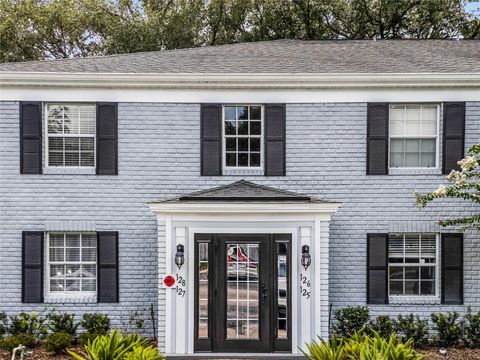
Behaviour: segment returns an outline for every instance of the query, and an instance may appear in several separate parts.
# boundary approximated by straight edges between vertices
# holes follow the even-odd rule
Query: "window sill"
[[[43,170],[43,174],[52,175],[71,175],[69,174],[76,175],[95,175],[97,170],[93,167],[75,168],[77,167],[45,167]]]
[[[247,168],[224,168],[223,171],[223,175],[232,176],[263,176],[264,174],[264,169],[260,168],[251,169]]]
[[[440,168],[389,168],[389,175],[442,175],[442,172]]]
[[[435,296],[390,296],[389,299],[389,304],[392,305],[397,305],[395,304],[403,305],[407,304],[408,305],[440,305],[441,303],[440,298]]]
[[[60,295],[49,295],[44,298],[44,303],[51,304],[86,304],[97,303],[97,299],[96,295],[80,295],[76,296]]]

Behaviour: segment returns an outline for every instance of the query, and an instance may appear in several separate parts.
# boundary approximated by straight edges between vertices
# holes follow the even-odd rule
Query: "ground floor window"
[[[88,295],[96,294],[97,286],[97,262],[96,255],[97,251],[96,246],[97,242],[96,233],[53,232],[48,234],[47,266],[48,266],[47,272],[48,279],[47,284],[49,295],[63,294]]]
[[[389,295],[435,295],[437,290],[436,288],[437,258],[437,234],[412,234],[389,234],[388,262],[389,282]]]

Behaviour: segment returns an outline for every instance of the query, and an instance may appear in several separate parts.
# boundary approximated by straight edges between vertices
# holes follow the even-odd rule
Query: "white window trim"
[[[388,235],[405,235],[409,234],[424,235],[435,235],[436,256],[435,267],[435,294],[431,295],[409,294],[390,294],[390,275],[389,271],[390,267],[390,263],[388,260],[387,273],[388,279],[387,283],[388,289],[388,295],[389,299],[410,299],[427,301],[430,300],[440,300],[440,285],[441,287],[440,270],[442,265],[440,255],[440,237],[438,233],[427,233],[417,232],[411,233],[403,232],[401,233],[391,233]],[[393,303],[399,303],[399,301],[393,301]],[[400,267],[406,265],[399,265]],[[412,264],[412,266],[418,266]]]
[[[388,149],[388,168],[394,170],[404,170],[408,171],[421,170],[439,170],[440,138],[440,117],[441,105],[437,103],[389,103],[389,114]],[[437,126],[435,140],[436,138],[435,145],[436,146],[435,153],[435,167],[393,167],[390,165],[391,153],[391,139],[406,139],[410,138],[417,139],[433,139],[433,136],[419,136],[415,135],[395,136],[391,136],[390,128],[391,108],[392,105],[397,106],[420,105],[429,105],[436,106],[437,110]]]
[[[222,144],[222,165],[223,171],[227,172],[244,171],[263,171],[264,167],[264,157],[265,153],[264,148],[264,141],[265,135],[264,131],[265,126],[264,125],[265,121],[264,116],[264,106],[261,104],[247,103],[239,104],[233,103],[231,104],[222,104]],[[225,124],[225,107],[229,106],[259,106],[261,109],[261,125],[260,148],[260,167],[240,166],[226,166],[226,147]],[[236,135],[236,137],[243,137],[250,138],[250,135]]]
[[[95,232],[87,231],[52,231],[47,233],[45,248],[46,257],[45,270],[45,296],[49,299],[58,299],[85,298],[95,296],[97,296],[98,288],[98,257],[95,262],[68,262],[74,264],[88,264],[95,265],[97,269],[95,278],[96,282],[96,291],[88,291],[69,292],[65,291],[61,292],[50,292],[50,254],[49,250],[50,246],[50,234],[64,234],[68,233],[75,234],[96,234]],[[63,261],[62,264],[67,263],[67,261]]]
[[[74,169],[82,171],[88,173],[96,170],[97,154],[97,139],[96,128],[95,130],[95,134],[93,134],[94,144],[94,162],[93,166],[53,166],[49,165],[49,141],[50,137],[82,137],[91,138],[92,134],[49,134],[48,129],[48,107],[54,105],[90,105],[95,106],[95,103],[56,102],[48,102],[44,104],[44,123],[45,145],[44,149],[45,157],[45,166],[44,166],[47,170],[53,170],[53,174],[59,169],[71,170]],[[95,114],[95,129],[97,119]]]

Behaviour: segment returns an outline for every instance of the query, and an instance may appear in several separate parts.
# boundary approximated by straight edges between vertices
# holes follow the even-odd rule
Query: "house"
[[[393,41],[321,41],[281,40],[190,49],[74,59],[2,64],[0,102],[0,198],[0,309],[12,314],[51,307],[73,313],[100,312],[108,314],[115,326],[121,326],[131,313],[154,306],[160,346],[167,354],[180,356],[210,353],[273,353],[296,357],[304,343],[319,336],[327,337],[332,320],[331,309],[354,305],[368,306],[373,315],[417,314],[424,317],[433,312],[480,309],[480,241],[478,233],[438,227],[436,219],[470,214],[475,209],[459,201],[439,201],[424,209],[415,207],[414,191],[427,192],[436,189],[480,136],[480,41],[417,40]]]

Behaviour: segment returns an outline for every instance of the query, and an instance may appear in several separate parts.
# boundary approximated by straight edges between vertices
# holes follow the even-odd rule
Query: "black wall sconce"
[[[301,263],[305,270],[310,266],[311,262],[311,256],[309,253],[309,246],[307,245],[303,245],[302,248],[302,254]]]
[[[175,264],[178,266],[179,270],[184,263],[184,245],[180,244],[178,244],[176,248],[176,252],[174,262],[175,260]]]

